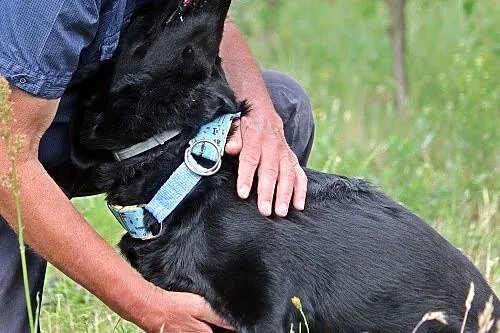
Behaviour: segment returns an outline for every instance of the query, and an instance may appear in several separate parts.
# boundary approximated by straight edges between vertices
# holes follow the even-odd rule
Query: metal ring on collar
[[[220,169],[222,162],[222,156],[216,144],[209,140],[200,140],[198,141],[190,142],[190,146],[185,150],[184,161],[189,170],[201,176],[209,176],[214,174]],[[192,156],[192,150],[195,146],[199,144],[204,144],[202,143],[207,143],[213,146],[217,153],[217,158],[213,167],[206,168],[200,165],[196,162]]]
[[[160,226],[160,230],[154,235],[149,231],[147,231],[151,234],[148,236],[147,236],[139,238],[139,239],[144,240],[152,240],[157,238],[161,235],[163,228],[163,222],[159,222]]]

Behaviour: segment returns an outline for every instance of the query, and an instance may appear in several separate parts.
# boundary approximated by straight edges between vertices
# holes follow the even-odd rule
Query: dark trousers
[[[298,157],[300,164],[305,166],[312,146],[314,131],[314,125],[310,103],[308,97],[299,85],[289,77],[274,71],[264,71],[263,76],[275,108],[283,120],[285,136],[290,147]],[[29,327],[26,309],[17,236],[7,223],[0,216],[0,332],[19,333],[29,332]],[[41,298],[46,268],[46,261],[29,248],[26,253],[27,260],[30,290],[34,310],[36,306],[36,296],[38,292]],[[71,180],[71,174],[67,172],[51,173],[59,184],[68,184]]]

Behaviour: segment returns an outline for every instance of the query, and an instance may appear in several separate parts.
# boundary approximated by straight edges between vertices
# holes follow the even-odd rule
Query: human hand
[[[281,119],[274,110],[269,112],[251,112],[243,117],[236,123],[237,129],[228,142],[225,149],[226,153],[233,155],[240,154],[237,184],[237,191],[239,196],[244,199],[248,197],[256,171],[258,178],[257,192],[259,212],[266,217],[271,214],[273,197],[276,189],[275,210],[276,215],[283,217],[287,215],[293,193],[293,206],[300,211],[304,209],[307,187],[307,178],[296,157],[289,147],[284,137],[283,126]]]
[[[195,294],[178,292],[169,292],[153,286],[153,290],[147,297],[146,304],[141,306],[141,310],[135,308],[135,312],[132,316],[132,321],[147,332],[178,333],[213,333],[209,325],[210,324],[232,330],[235,330],[231,326],[217,315],[203,298]]]

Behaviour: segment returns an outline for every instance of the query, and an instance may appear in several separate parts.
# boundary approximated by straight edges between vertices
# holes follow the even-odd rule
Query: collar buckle
[[[142,240],[149,240],[157,238],[161,234],[163,227],[163,223],[159,223],[160,225],[160,230],[154,234],[146,227],[145,222],[145,216],[144,205],[123,206],[115,205],[108,204],[108,208],[125,230],[134,238]]]
[[[192,139],[189,143],[189,147],[185,151],[184,157],[184,161],[189,170],[201,176],[209,176],[217,173],[221,166],[222,162],[222,154],[219,150],[217,144],[208,139],[196,140]],[[208,168],[201,165],[193,158],[193,153],[197,156],[205,158],[215,163],[214,165]]]

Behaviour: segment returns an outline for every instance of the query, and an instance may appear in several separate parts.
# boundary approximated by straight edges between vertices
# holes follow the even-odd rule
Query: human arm
[[[238,130],[231,138],[226,147],[226,152],[230,154],[240,154],[240,162],[238,171],[237,190],[240,198],[247,198],[256,172],[258,179],[257,192],[259,212],[267,216],[271,214],[273,197],[276,189],[275,212],[278,216],[286,216],[293,195],[293,206],[300,210],[304,209],[307,186],[307,178],[296,157],[287,144],[284,135],[282,122],[275,110],[258,66],[240,32],[229,16],[226,21],[220,51],[223,67],[227,78],[237,97],[249,101],[251,108],[250,113],[241,119]]]
[[[45,171],[37,158],[40,138],[53,120],[59,100],[50,100],[34,97],[14,87],[10,98],[15,119],[12,130],[24,136],[25,140],[16,169],[20,183],[21,205],[25,239],[31,247],[66,274],[97,296],[122,317],[135,323],[148,332],[159,332],[163,325],[163,332],[212,332],[205,322],[225,326],[201,297],[191,294],[167,292],[146,281],[93,230],[73,207],[70,202],[56,184]],[[8,189],[0,186],[0,213],[16,230],[16,211],[12,195]],[[0,174],[5,174],[10,165],[4,142],[0,140]]]

